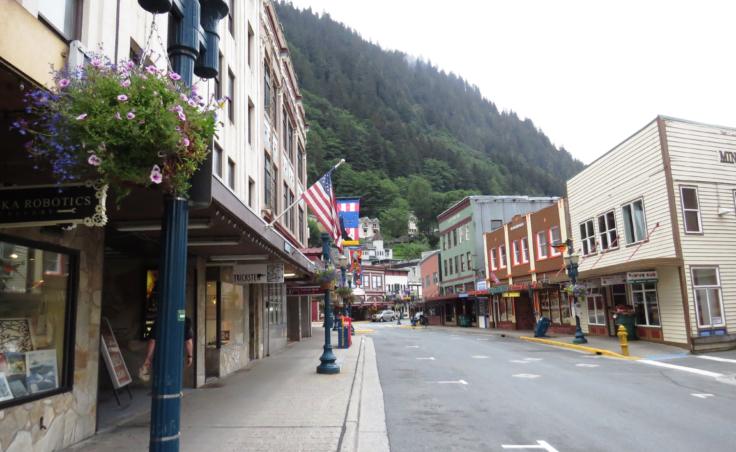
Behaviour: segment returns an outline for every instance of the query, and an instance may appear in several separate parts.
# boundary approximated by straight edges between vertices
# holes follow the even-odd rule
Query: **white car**
[[[379,313],[373,314],[372,319],[372,321],[384,322],[389,321],[393,321],[397,318],[395,312],[391,310],[384,310]]]

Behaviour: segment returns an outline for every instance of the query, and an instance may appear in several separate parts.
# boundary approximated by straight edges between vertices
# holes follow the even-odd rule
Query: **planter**
[[[332,281],[328,281],[330,282],[321,282],[320,284],[320,288],[324,290],[331,290],[335,287],[335,283]]]

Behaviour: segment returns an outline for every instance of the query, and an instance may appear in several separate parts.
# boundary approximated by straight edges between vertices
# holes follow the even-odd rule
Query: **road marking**
[[[468,382],[464,380],[460,379],[461,380],[451,381],[438,381],[435,383],[442,384],[455,384],[468,385]]]
[[[524,360],[529,361],[540,361],[543,359],[539,358],[535,358],[525,357]]]
[[[515,374],[511,376],[519,378],[533,379],[541,377],[541,375],[531,374],[527,374],[524,373],[520,374]]]
[[[736,363],[736,359],[730,359],[712,356],[702,355],[698,355],[697,357],[701,359],[711,360],[714,361],[732,363]]]
[[[529,364],[530,362],[531,361],[521,360],[510,360],[510,362],[514,363],[525,364]]]
[[[666,363],[662,362],[643,359],[635,362],[677,370],[688,372],[700,375],[707,376],[715,378],[720,378],[724,376],[723,374],[690,367],[683,366]]]
[[[502,445],[502,449],[541,449],[545,450],[549,452],[559,452],[555,448],[545,441],[537,440],[537,444],[527,445]]]
[[[575,365],[578,367],[592,368],[599,367],[599,365],[597,364],[579,363]]]
[[[420,360],[435,360],[435,358],[433,357],[418,357],[415,359]]]
[[[485,338],[476,338],[476,340],[481,341],[488,341],[491,339]]]
[[[472,355],[472,358],[477,359],[487,359],[490,357],[483,355]]]
[[[713,394],[705,393],[692,393],[691,396],[697,397],[703,399],[704,399],[715,396]]]
[[[406,348],[419,348],[419,346],[417,345],[407,345]]]

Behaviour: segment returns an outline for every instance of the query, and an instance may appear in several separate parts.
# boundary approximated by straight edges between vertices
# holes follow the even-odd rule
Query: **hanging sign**
[[[630,284],[635,283],[652,282],[656,282],[658,279],[657,271],[643,271],[639,272],[627,272],[626,277],[626,282]]]
[[[293,296],[302,295],[320,295],[324,293],[324,289],[319,286],[296,286],[294,287],[287,287],[287,295]]]
[[[626,275],[620,274],[617,275],[613,275],[602,277],[601,278],[600,286],[610,286],[614,285],[625,284],[626,280]]]
[[[505,297],[512,298],[517,298],[521,296],[520,292],[506,292],[501,296]]]
[[[233,267],[232,279],[235,284],[243,285],[248,284],[284,283],[283,272],[284,274],[283,264],[279,263],[273,264],[259,264],[237,265]]]
[[[6,187],[0,188],[0,227],[18,227],[83,224],[87,226],[104,226],[107,222],[105,205],[107,186],[101,186],[90,183],[80,185],[56,185],[25,187]]]

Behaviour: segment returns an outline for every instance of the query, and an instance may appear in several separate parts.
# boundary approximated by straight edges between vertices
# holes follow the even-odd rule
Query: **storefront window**
[[[695,293],[698,326],[707,328],[710,327],[722,326],[725,324],[722,309],[721,291],[718,268],[713,267],[711,268],[693,268],[692,271],[693,284]]]
[[[588,320],[590,324],[601,325],[605,325],[605,315],[604,300],[601,289],[600,287],[592,287],[588,288],[586,297],[588,309]]]
[[[550,297],[554,299],[559,299],[560,309],[560,318],[561,316],[560,324],[572,324],[572,319],[571,308],[569,300],[565,297],[560,297],[560,292],[558,291],[551,292]]]
[[[560,300],[558,296],[556,297],[550,297],[551,321],[554,324],[561,324],[560,305]]]
[[[659,310],[657,298],[656,282],[632,283],[632,296],[637,318],[637,324],[649,326],[660,326]]]
[[[499,320],[506,322],[515,322],[515,317],[513,303],[514,305],[514,298],[502,297],[499,306]]]
[[[267,296],[268,315],[269,323],[272,325],[286,323],[286,316],[284,304],[283,291],[283,285],[279,284],[269,284],[267,289],[268,291]]]
[[[221,315],[222,319],[221,324],[221,344],[244,344],[244,322],[245,316],[244,311],[243,286],[232,284],[228,282],[221,282],[221,294],[222,310]]]
[[[71,296],[72,278],[75,260],[73,255],[51,247],[32,247],[0,240],[0,405],[12,404],[27,398],[35,398],[69,386],[68,360],[71,354],[69,317],[72,307]]]

